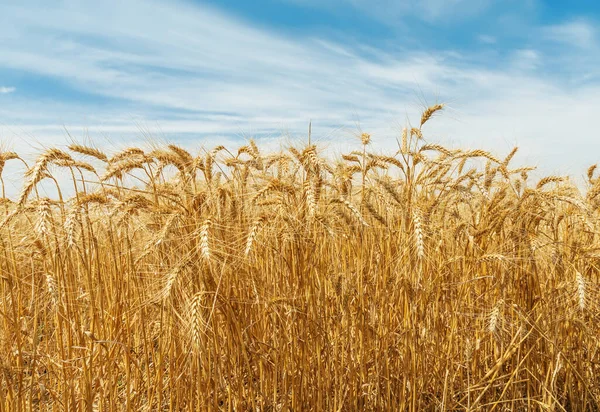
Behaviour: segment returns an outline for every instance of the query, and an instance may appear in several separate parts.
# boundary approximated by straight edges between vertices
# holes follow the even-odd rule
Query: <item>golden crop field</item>
[[[561,177],[528,178],[532,168],[516,168],[510,163],[517,150],[499,156],[482,150],[463,150],[427,143],[425,123],[444,106],[435,104],[424,112],[417,127],[405,128],[395,153],[375,154],[368,133],[351,143],[355,149],[336,159],[323,153],[311,142],[276,153],[263,153],[253,141],[237,149],[218,147],[193,154],[173,144],[148,150],[132,147],[109,156],[96,148],[74,144],[67,149],[49,148],[27,167],[19,197],[0,199],[0,392],[1,410],[177,411],[182,410],[288,411],[431,410],[599,410],[600,362],[599,344],[600,182],[591,166],[584,189]],[[9,162],[24,162],[15,152],[0,153],[0,170]],[[45,197],[39,185],[56,186],[58,196]],[[65,172],[71,181],[54,177]]]

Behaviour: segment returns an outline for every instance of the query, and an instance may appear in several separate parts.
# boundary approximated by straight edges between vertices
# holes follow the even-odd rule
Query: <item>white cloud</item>
[[[532,70],[537,68],[542,59],[539,52],[535,50],[529,49],[520,49],[513,52],[512,61],[513,67],[518,68],[525,71],[528,70]]]
[[[493,36],[489,35],[486,35],[482,34],[477,37],[478,41],[484,44],[496,44],[497,42],[497,38]]]
[[[426,20],[435,21],[442,19],[452,18],[469,17],[476,15],[486,9],[492,4],[492,0],[481,0],[477,1],[473,0],[422,0],[416,3],[419,11],[423,11],[425,14],[424,16]]]
[[[587,21],[581,20],[574,20],[560,24],[549,26],[543,28],[543,33],[545,37],[551,40],[564,43],[574,47],[583,48],[588,48],[596,45],[596,38],[597,34],[593,25]]]
[[[414,18],[430,22],[448,22],[449,19],[458,20],[474,16],[485,10],[492,4],[494,0],[380,0],[376,2],[369,0],[332,0],[328,1],[310,0],[282,0],[288,2],[331,10],[341,7],[352,7],[372,17],[391,25],[400,25],[402,20],[406,18]]]
[[[38,146],[66,142],[65,126],[77,137],[87,128],[103,142],[106,135],[112,143],[137,138],[143,129],[171,139],[184,135],[193,136],[196,142],[216,145],[226,136],[262,135],[275,136],[286,130],[305,137],[308,120],[312,120],[314,138],[335,148],[350,144],[356,120],[373,135],[375,144],[383,147],[395,146],[395,126],[408,116],[415,120],[426,97],[450,102],[450,111],[426,126],[431,139],[444,144],[480,147],[506,154],[514,143],[522,146],[521,158],[543,165],[552,172],[581,174],[598,153],[598,147],[593,148],[596,125],[590,108],[600,107],[600,88],[596,85],[565,87],[562,80],[538,71],[548,63],[548,58],[533,47],[514,52],[495,67],[472,54],[412,52],[393,53],[316,38],[293,38],[258,28],[207,7],[177,2],[132,0],[127,2],[111,0],[95,3],[63,2],[39,15],[31,12],[31,5],[1,4],[0,12],[8,23],[0,27],[0,68],[58,79],[77,91],[116,99],[108,105],[60,98],[31,99],[16,94],[10,106],[0,105],[0,136],[11,137],[16,150],[30,150],[24,138]],[[568,135],[569,150],[563,149]],[[430,9],[439,3],[428,2]]]
[[[6,87],[2,86],[1,88],[0,86],[0,94],[7,94],[12,93],[17,89],[14,87]]]

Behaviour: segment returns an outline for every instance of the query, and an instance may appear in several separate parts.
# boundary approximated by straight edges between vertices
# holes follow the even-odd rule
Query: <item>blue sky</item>
[[[66,130],[80,140],[89,135],[97,145],[116,148],[134,143],[149,135],[197,149],[200,145],[235,144],[256,135],[266,146],[276,148],[284,140],[303,139],[310,119],[315,137],[321,144],[339,151],[355,144],[353,137],[358,128],[371,133],[377,150],[393,149],[400,128],[407,121],[416,122],[423,106],[439,101],[448,103],[448,110],[425,130],[429,141],[455,147],[484,148],[503,156],[515,145],[520,146],[519,162],[538,165],[544,173],[579,175],[600,158],[600,145],[596,122],[600,101],[600,5],[597,1],[487,0],[329,0],[192,1],[140,0],[91,2],[60,0],[55,2],[25,1],[0,3],[0,141],[3,146],[25,153],[68,142]]]

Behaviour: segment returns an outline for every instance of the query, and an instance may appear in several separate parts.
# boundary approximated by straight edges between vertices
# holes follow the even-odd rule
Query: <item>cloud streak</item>
[[[456,20],[468,19],[485,11],[493,4],[493,0],[415,0],[381,0],[375,3],[369,0],[333,0],[325,2],[317,0],[283,0],[289,2],[312,7],[329,9],[333,11],[337,8],[351,7],[371,17],[390,25],[399,25],[406,18],[423,20],[431,23],[435,22],[446,21],[450,18]]]
[[[1,88],[0,86],[0,94],[7,94],[15,92],[16,88],[14,87],[6,87],[2,86]]]
[[[543,33],[548,39],[578,48],[589,48],[597,46],[597,35],[595,27],[590,23],[581,19],[564,22],[560,24],[548,26],[543,29]]]

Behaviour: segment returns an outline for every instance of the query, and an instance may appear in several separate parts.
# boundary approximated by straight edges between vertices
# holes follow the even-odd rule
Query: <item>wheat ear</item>
[[[200,236],[200,241],[199,248],[203,259],[208,262],[211,256],[211,252],[209,242],[209,231],[212,223],[210,219],[206,219],[200,229],[199,238]]]
[[[261,218],[256,219],[253,224],[250,230],[247,240],[244,255],[248,256],[251,250],[256,238],[258,231],[259,228],[263,220],[262,216]]]

